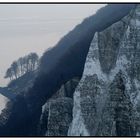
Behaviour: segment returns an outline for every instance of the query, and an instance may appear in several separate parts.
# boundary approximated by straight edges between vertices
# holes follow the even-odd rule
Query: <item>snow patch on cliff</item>
[[[89,136],[89,134],[84,124],[83,117],[82,119],[81,113],[80,98],[80,92],[78,91],[76,91],[74,95],[74,101],[73,116],[73,120],[69,128],[68,132],[68,136]]]
[[[99,60],[95,59],[97,60],[91,60],[86,63],[84,71],[84,75],[87,76],[94,75],[95,73],[98,77],[98,78],[103,80],[106,81],[107,79],[106,75],[102,72]]]
[[[105,81],[107,81],[107,77],[106,74],[103,73],[101,67],[99,59],[99,55],[98,40],[98,33],[96,33],[90,46],[88,54],[85,65],[83,74],[83,78],[86,78],[84,77],[96,74],[97,75],[99,79],[101,79]]]

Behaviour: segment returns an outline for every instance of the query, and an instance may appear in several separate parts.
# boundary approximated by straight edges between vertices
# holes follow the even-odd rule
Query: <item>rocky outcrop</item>
[[[128,23],[130,19],[130,15],[122,19],[121,20],[110,27],[101,32],[98,33],[98,41],[99,55],[99,59],[102,71],[105,73],[109,73],[112,68],[115,67],[116,62],[118,53],[119,51],[120,45],[120,41],[122,38],[126,30]]]
[[[66,136],[68,131],[69,126],[72,120],[72,110],[73,104],[72,99],[67,98],[65,97],[66,98],[61,98],[54,101],[51,101],[49,105],[49,112],[47,130],[46,136]]]
[[[73,98],[73,94],[77,85],[78,85],[80,78],[78,77],[76,77],[70,80],[65,84],[62,85],[60,89],[59,91],[58,89],[58,93],[56,93],[64,97],[68,97]],[[54,96],[56,96],[55,94]]]
[[[140,33],[140,7],[139,5],[134,9],[126,16],[119,21],[109,27],[103,31],[96,33],[91,44],[87,57],[82,78],[74,94],[73,120],[69,128],[68,135],[71,136],[88,136],[86,135],[95,136],[136,136],[137,133],[139,133],[139,111],[137,107],[140,103],[140,78],[139,80],[140,72],[139,70],[140,66],[140,54],[139,56],[140,48],[140,43],[139,39]]]
[[[42,114],[40,119],[39,130],[39,135],[54,136],[66,136],[68,131],[69,126],[72,120],[72,116],[73,100],[71,98],[63,97],[62,98],[58,98],[54,100],[51,100],[44,105],[43,107]]]
[[[79,80],[78,76],[77,78],[75,77],[63,85],[61,87],[57,92],[57,93],[52,96],[46,103],[43,107],[42,110],[42,114],[40,119],[39,130],[39,135],[54,136],[67,136],[69,126],[72,120],[72,116],[73,100],[73,94],[76,87],[79,81]]]

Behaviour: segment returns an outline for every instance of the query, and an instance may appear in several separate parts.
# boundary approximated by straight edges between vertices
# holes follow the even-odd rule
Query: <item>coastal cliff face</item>
[[[104,30],[96,33],[91,44],[86,60],[83,75],[75,91],[74,96],[73,119],[68,132],[68,136],[134,136],[139,135],[140,131],[140,127],[139,120],[140,112],[139,108],[140,104],[140,55],[140,39],[139,41],[140,33],[140,6],[138,5],[135,9],[131,10],[129,14],[120,20]]]
[[[27,75],[15,83],[10,84],[10,88],[18,95],[7,103],[5,108],[0,115],[0,136],[139,136],[140,134],[140,54],[140,39],[139,41],[140,33],[140,8],[139,4],[135,9],[135,5],[131,4],[121,5],[108,5],[104,10],[102,8],[96,15],[85,20],[80,26],[76,28],[77,32],[72,32],[63,43],[60,42],[61,49],[59,51],[58,46],[53,48],[55,49],[45,53],[49,55],[44,55],[43,60],[43,66],[39,76],[35,77],[34,74],[30,77]],[[63,56],[61,50],[65,48],[66,44],[71,44]],[[54,58],[52,54],[59,54],[52,62],[50,58]],[[73,45],[74,38],[79,41]],[[82,37],[76,38],[80,33]],[[54,63],[55,59],[58,60]]]

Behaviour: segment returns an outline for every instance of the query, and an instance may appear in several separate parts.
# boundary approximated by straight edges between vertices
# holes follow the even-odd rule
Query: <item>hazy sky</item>
[[[14,60],[31,52],[36,52],[41,56],[44,51],[48,48],[54,46],[60,39],[62,37],[71,30],[85,18],[89,16],[94,14],[97,10],[98,9],[106,5],[102,4],[0,4],[0,86],[4,86],[6,85],[8,81],[3,78],[6,70]]]

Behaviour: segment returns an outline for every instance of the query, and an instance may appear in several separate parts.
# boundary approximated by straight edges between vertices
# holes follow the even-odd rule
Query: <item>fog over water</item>
[[[14,60],[31,52],[36,52],[41,56],[44,51],[48,48],[54,46],[60,39],[62,37],[71,30],[84,19],[84,18],[94,14],[97,10],[106,5],[102,4],[49,4],[0,4],[0,86],[5,86],[8,82],[9,81],[3,78],[6,70]]]

